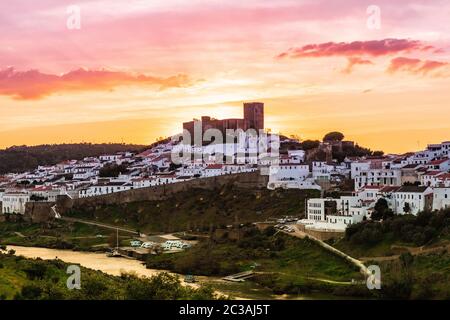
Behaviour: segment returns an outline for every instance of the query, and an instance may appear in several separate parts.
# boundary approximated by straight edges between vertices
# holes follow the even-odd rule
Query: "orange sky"
[[[32,3],[22,0],[0,4],[0,27],[3,31],[0,41],[0,149],[12,145],[72,142],[121,142],[149,144],[159,137],[181,132],[181,122],[205,115],[221,118],[242,116],[242,101],[263,101],[266,106],[266,127],[284,134],[296,134],[305,139],[321,139],[326,132],[337,130],[364,146],[389,152],[401,152],[423,148],[428,143],[450,140],[450,89],[449,46],[448,1],[378,1],[381,12],[381,28],[374,30],[367,27],[369,1],[275,1],[179,1],[126,1],[86,0],[78,1],[81,12],[81,30],[69,30],[66,26],[68,1],[43,0]]]

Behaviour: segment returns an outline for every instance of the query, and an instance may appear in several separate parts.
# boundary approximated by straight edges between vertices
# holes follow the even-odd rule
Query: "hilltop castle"
[[[183,124],[183,129],[189,131],[192,137],[194,135],[194,127],[196,123],[200,123],[202,130],[202,134],[209,129],[218,129],[225,135],[227,129],[237,130],[238,129],[246,130],[250,129],[254,129],[258,132],[264,129],[264,103],[258,102],[251,102],[249,103],[244,103],[244,118],[242,119],[237,118],[225,119],[220,120],[212,118],[208,116],[202,116],[200,120],[194,119],[193,121],[185,122]]]

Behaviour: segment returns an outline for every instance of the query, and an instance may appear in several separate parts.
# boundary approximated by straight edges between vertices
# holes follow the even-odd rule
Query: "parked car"
[[[141,241],[137,240],[132,240],[131,242],[130,240],[130,245],[133,247],[141,247],[142,243]]]
[[[144,248],[151,248],[156,244],[153,242],[145,242],[141,244],[141,247]]]

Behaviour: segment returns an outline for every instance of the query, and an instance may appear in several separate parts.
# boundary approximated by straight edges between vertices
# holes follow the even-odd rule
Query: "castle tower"
[[[264,103],[256,102],[252,102],[250,103],[244,103],[244,119],[248,122],[249,128],[260,130],[264,129]]]

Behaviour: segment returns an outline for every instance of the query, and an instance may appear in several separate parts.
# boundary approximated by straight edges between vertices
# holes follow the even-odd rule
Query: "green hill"
[[[317,191],[295,190],[255,190],[241,189],[229,185],[213,190],[195,189],[177,193],[166,200],[156,201],[145,201],[94,207],[68,212],[68,216],[111,223],[120,226],[127,226],[145,232],[173,232],[190,230],[197,231],[209,231],[213,228],[223,227],[227,225],[261,221],[271,218],[289,215],[302,217],[304,213],[305,198],[319,195]]]
[[[28,146],[14,146],[0,151],[0,174],[15,172],[23,172],[35,169],[40,165],[53,165],[65,160],[80,160],[86,157],[90,157],[99,156],[105,154],[113,154],[119,152],[123,152],[127,151],[136,152],[143,150],[146,146],[136,145],[131,145],[114,143],[102,144],[81,143],[79,144],[58,144],[50,145]]]
[[[160,300],[193,299],[213,299],[212,290],[207,287],[198,289],[182,286],[178,277],[163,273],[151,278],[139,278],[135,276],[125,274],[119,277],[111,276],[101,272],[81,267],[82,278],[81,290],[68,290],[66,284],[68,276],[66,272],[68,265],[60,260],[53,260],[49,261],[28,259],[0,252],[0,300],[10,299],[27,300],[147,300],[156,299]]]

